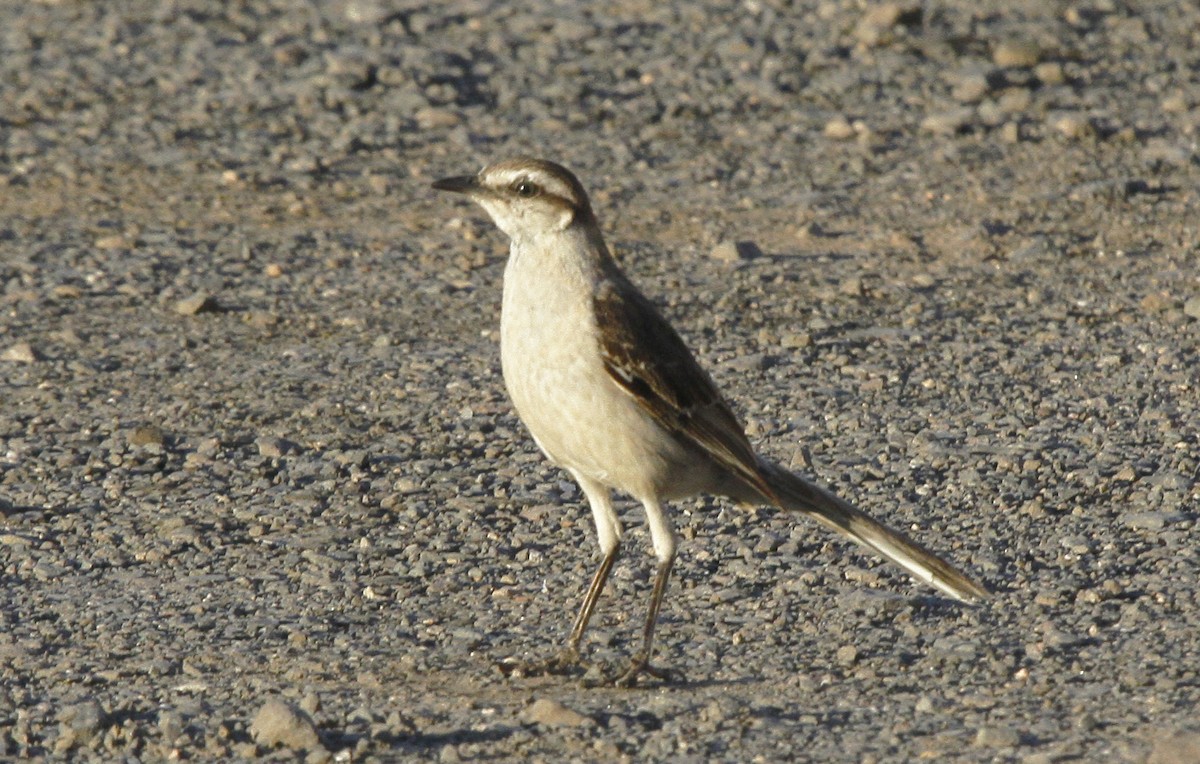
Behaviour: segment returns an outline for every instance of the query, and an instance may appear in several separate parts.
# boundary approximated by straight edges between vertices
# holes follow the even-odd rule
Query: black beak
[[[479,183],[476,176],[458,176],[441,179],[432,183],[432,188],[439,190],[460,193],[469,193],[479,189]]]

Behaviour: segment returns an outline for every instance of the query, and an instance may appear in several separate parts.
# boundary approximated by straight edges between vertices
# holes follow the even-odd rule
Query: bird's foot
[[[617,687],[627,688],[635,686],[642,675],[649,676],[666,683],[674,683],[684,681],[681,673],[675,670],[654,666],[649,661],[649,656],[643,652],[639,652],[633,658],[628,668],[613,680],[612,684]]]
[[[508,658],[501,661],[498,665],[499,670],[506,676],[516,678],[569,674],[580,665],[581,659],[577,648],[567,647],[550,658],[536,661],[524,661],[514,658]]]

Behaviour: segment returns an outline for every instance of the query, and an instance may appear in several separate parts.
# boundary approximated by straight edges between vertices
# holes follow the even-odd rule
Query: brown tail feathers
[[[965,602],[976,602],[990,594],[986,588],[959,569],[903,534],[882,524],[833,494],[774,464],[762,464],[761,479],[780,508],[804,513],[829,528],[874,551],[903,568],[916,578],[934,587],[949,596]]]

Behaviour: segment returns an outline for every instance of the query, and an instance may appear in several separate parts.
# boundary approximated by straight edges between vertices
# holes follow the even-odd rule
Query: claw
[[[637,684],[638,676],[647,675],[666,683],[674,683],[684,681],[681,673],[675,670],[653,666],[643,652],[634,656],[628,669],[613,681],[614,686],[625,688],[633,687]]]

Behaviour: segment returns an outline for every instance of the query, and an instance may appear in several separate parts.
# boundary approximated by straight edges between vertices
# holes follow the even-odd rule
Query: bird
[[[607,246],[583,184],[565,166],[543,159],[520,157],[491,163],[474,175],[447,177],[431,183],[433,189],[461,194],[479,205],[511,242],[503,276],[500,328],[502,374],[509,398],[542,453],[576,480],[592,511],[601,557],[562,649],[548,659],[522,666],[518,674],[567,673],[582,662],[580,645],[621,547],[622,526],[611,496],[615,490],[642,504],[657,565],[639,647],[610,681],[617,686],[634,686],[644,675],[669,682],[677,675],[651,662],[655,628],[679,545],[666,502],[704,494],[725,497],[741,505],[767,505],[806,516],[899,565],[912,576],[956,600],[974,604],[990,594],[983,584],[899,531],[882,524],[837,495],[757,453],[728,402],[667,319],[623,272]]]

